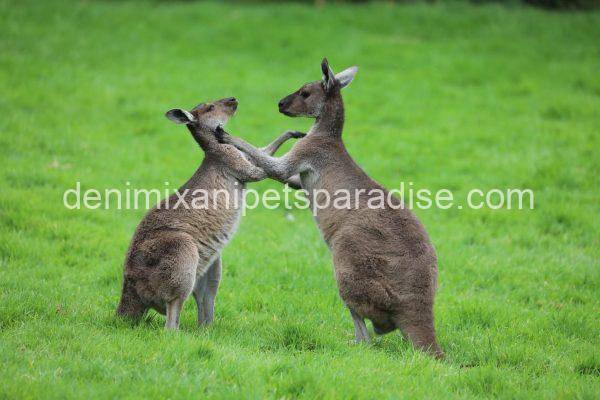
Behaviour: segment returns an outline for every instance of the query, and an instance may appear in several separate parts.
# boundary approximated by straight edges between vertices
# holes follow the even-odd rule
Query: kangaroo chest
[[[324,186],[322,178],[318,173],[312,170],[309,170],[300,174],[302,188],[307,191],[310,206],[310,210],[321,233],[327,245],[330,247],[330,240],[333,233],[337,228],[337,224],[335,221],[335,211],[332,207],[331,200],[332,190]]]
[[[214,191],[207,198],[206,204],[203,204],[204,209],[195,210],[195,214],[193,221],[194,235],[197,243],[199,254],[203,259],[211,259],[225,247],[235,233],[242,215],[243,205],[243,188],[238,189]]]

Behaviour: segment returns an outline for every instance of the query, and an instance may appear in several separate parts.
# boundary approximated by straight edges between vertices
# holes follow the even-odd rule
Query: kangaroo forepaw
[[[224,130],[221,126],[219,126],[215,129],[214,133],[215,137],[219,143],[223,144],[228,143],[229,143],[229,134],[226,132]]]
[[[295,138],[297,139],[302,138],[306,136],[306,133],[301,132],[297,131],[288,131],[288,132],[291,137],[291,138]]]

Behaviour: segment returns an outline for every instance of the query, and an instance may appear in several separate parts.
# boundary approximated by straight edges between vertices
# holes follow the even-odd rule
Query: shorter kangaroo
[[[221,129],[215,132],[221,142],[232,144],[245,153],[272,178],[283,182],[296,174],[300,174],[302,188],[309,192],[309,199],[313,205],[318,199],[313,196],[323,191],[333,196],[339,191],[347,191],[352,197],[351,204],[359,204],[353,208],[336,208],[330,204],[315,213],[316,222],[332,254],[335,273],[340,295],[349,310],[354,322],[356,341],[370,341],[364,318],[370,319],[377,334],[384,334],[399,328],[415,347],[423,349],[440,358],[444,356],[436,341],[434,327],[433,306],[437,277],[437,259],[435,251],[421,222],[384,188],[368,176],[354,161],[348,153],[343,142],[344,109],[341,92],[354,78],[357,68],[351,67],[335,75],[324,58],[321,67],[324,79],[305,85],[279,102],[279,109],[284,115],[314,117],[316,121],[305,138],[297,142],[289,152],[279,159],[267,155],[240,139],[229,135]],[[385,202],[384,207],[368,208],[369,200],[382,194],[391,201]]]
[[[211,324],[214,314],[214,302],[221,275],[221,263],[220,252],[233,235],[241,215],[244,183],[266,179],[264,171],[247,161],[239,150],[232,146],[219,144],[214,136],[214,130],[224,124],[235,112],[238,104],[235,98],[228,98],[201,104],[191,110],[173,109],[166,113],[167,118],[177,123],[186,124],[193,137],[205,153],[203,161],[192,177],[175,193],[148,212],[138,226],[126,255],[121,299],[117,311],[119,315],[139,319],[150,307],[166,315],[166,329],[178,329],[179,316],[184,302],[192,292],[198,306],[198,324]],[[288,138],[304,136],[296,132],[286,132],[262,150],[267,154],[273,154]],[[209,204],[205,207],[193,207],[195,204]]]

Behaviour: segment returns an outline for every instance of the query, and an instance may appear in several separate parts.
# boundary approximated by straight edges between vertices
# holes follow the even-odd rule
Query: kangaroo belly
[[[218,215],[205,216],[204,220],[196,236],[198,251],[200,258],[198,274],[204,274],[208,268],[235,234],[241,217],[241,208],[234,210],[224,210]]]

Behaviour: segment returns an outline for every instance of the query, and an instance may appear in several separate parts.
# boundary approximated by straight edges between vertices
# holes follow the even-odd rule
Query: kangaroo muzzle
[[[281,100],[280,100],[278,104],[279,112],[284,114],[287,115],[291,115],[290,111],[289,113],[289,108],[293,100],[293,99],[290,94],[290,96],[287,96]]]

